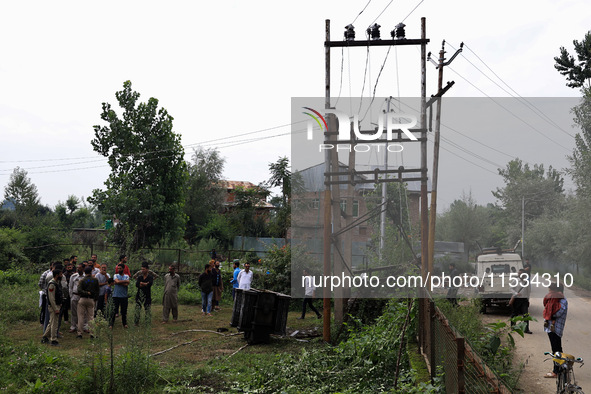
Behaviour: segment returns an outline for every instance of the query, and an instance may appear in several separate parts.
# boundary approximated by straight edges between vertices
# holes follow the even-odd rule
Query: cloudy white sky
[[[395,25],[404,19],[408,38],[420,37],[420,17],[427,17],[428,51],[439,52],[443,38],[456,49],[463,40],[468,48],[445,71],[444,80],[457,82],[447,96],[464,97],[509,96],[480,72],[500,83],[487,66],[522,97],[577,97],[578,91],[566,87],[564,78],[553,69],[554,59],[562,45],[572,51],[572,39],[582,39],[591,26],[587,1],[498,1],[494,2],[415,0],[329,1],[248,1],[200,2],[106,1],[94,4],[83,2],[4,2],[0,8],[0,122],[0,187],[4,188],[14,167],[25,168],[38,188],[42,203],[53,206],[71,194],[87,197],[94,188],[101,188],[109,172],[106,160],[92,151],[93,125],[100,123],[101,102],[115,103],[114,93],[129,79],[144,101],[155,96],[175,119],[175,130],[180,133],[189,159],[193,146],[217,147],[226,158],[225,179],[260,182],[268,178],[268,164],[290,154],[291,97],[322,97],[324,93],[324,20],[331,19],[333,40],[341,40],[344,26],[354,21],[359,39],[369,24],[378,22],[386,39]],[[489,191],[500,184],[494,163],[503,164],[511,158],[482,146],[472,146],[460,136],[452,137],[448,138],[485,158],[487,162],[449,147],[449,157],[464,156],[474,163],[451,160],[445,171],[476,174],[478,181],[440,184],[440,204],[449,204],[463,192],[471,190],[480,203],[493,201]],[[363,50],[332,50],[332,95],[360,96],[366,75],[365,96],[373,88],[387,49],[373,49],[368,60]],[[390,53],[376,90],[377,97],[395,96],[410,97],[420,95],[418,51],[414,48],[400,48]],[[528,162],[565,168],[568,149],[550,149],[551,142],[539,134],[516,130],[524,137],[504,146]],[[493,144],[495,135],[472,128],[461,131],[485,145]],[[428,64],[428,95],[435,93],[437,81],[436,69]],[[571,149],[573,140],[563,133],[561,143]],[[552,152],[540,156],[540,150]]]

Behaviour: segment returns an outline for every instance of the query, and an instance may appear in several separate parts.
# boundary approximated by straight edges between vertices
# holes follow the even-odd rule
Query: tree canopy
[[[567,51],[565,47],[560,47],[560,56],[553,58],[556,62],[555,67],[560,74],[566,77],[567,85],[572,88],[590,88],[591,84],[589,82],[591,79],[591,31],[587,33],[582,41],[574,40],[573,42],[575,51],[577,56],[577,60]],[[584,85],[587,81],[587,86]]]
[[[91,142],[94,150],[107,158],[112,171],[105,183],[106,190],[95,189],[88,202],[95,203],[102,212],[119,220],[118,232],[124,230],[133,235],[132,248],[151,245],[176,238],[183,234],[186,217],[183,211],[187,173],[187,168],[180,136],[173,131],[173,119],[164,108],[158,108],[158,99],[150,98],[146,103],[138,102],[140,94],[132,90],[131,81],[125,81],[122,90],[114,94],[123,113],[120,117],[108,102],[102,104],[101,120],[108,124],[94,126],[95,137]]]

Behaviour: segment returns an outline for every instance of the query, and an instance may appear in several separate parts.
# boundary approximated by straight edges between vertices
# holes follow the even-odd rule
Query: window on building
[[[319,199],[313,199],[312,204],[312,208],[315,209],[319,209],[319,205],[320,205]]]
[[[359,201],[357,200],[353,200],[352,212],[352,216],[354,217],[358,217],[359,215]]]

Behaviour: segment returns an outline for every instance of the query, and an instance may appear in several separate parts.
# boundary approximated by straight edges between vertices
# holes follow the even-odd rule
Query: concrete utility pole
[[[383,256],[383,251],[385,244],[385,231],[386,213],[387,191],[387,184],[385,181],[382,185],[382,197],[381,201],[382,205],[382,209],[380,217],[380,250],[379,254],[381,260]],[[384,154],[384,170],[387,171],[388,169],[388,142],[386,142]],[[390,105],[392,97],[387,98],[387,108],[386,112],[389,113],[390,111]],[[389,177],[388,176],[386,171],[385,178]]]
[[[438,165],[439,157],[441,118],[441,110],[442,102],[441,97],[443,93],[443,67],[450,64],[458,54],[462,51],[463,43],[447,63],[445,61],[445,51],[444,49],[445,43],[444,39],[439,55],[439,62],[437,67],[439,72],[438,82],[436,123],[435,124],[434,147],[433,158],[432,181],[430,218],[429,225],[429,248],[428,253],[429,257],[428,266],[428,272],[433,272],[434,255],[435,233],[437,202]]]
[[[331,185],[325,180],[325,189],[323,209],[324,209],[323,254],[323,266],[324,276],[327,277],[331,274],[331,215]],[[331,295],[328,286],[323,286],[323,340],[330,343],[331,304],[330,306]],[[326,45],[325,50],[325,109],[330,109],[330,47]],[[331,159],[330,152],[326,150],[325,157],[325,171],[331,171]],[[326,42],[330,42],[330,20],[325,20],[325,28]],[[333,131],[334,123],[332,117],[329,117],[327,134]],[[325,135],[325,141],[330,139],[330,135]]]

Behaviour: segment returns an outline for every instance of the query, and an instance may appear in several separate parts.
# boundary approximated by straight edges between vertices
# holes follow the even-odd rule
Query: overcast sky
[[[448,40],[448,56],[464,41],[468,47],[445,71],[444,81],[456,81],[448,97],[507,97],[510,90],[488,68],[523,97],[577,97],[579,92],[565,86],[565,80],[552,66],[562,44],[572,52],[572,39],[582,39],[591,26],[588,1],[443,1],[372,0],[360,16],[368,1],[285,1],[163,2],[139,1],[69,2],[3,2],[0,11],[0,143],[0,187],[4,187],[16,165],[26,169],[39,190],[42,203],[52,206],[72,195],[88,197],[94,188],[101,188],[109,172],[106,160],[92,151],[93,125],[100,124],[101,102],[116,103],[114,94],[129,79],[143,101],[155,96],[174,118],[174,128],[182,137],[188,160],[194,146],[217,147],[227,160],[224,178],[258,183],[268,179],[268,164],[290,154],[291,97],[322,97],[324,93],[324,20],[331,19],[333,40],[341,40],[344,26],[354,21],[359,40],[370,23],[382,24],[382,38],[388,38],[393,26],[404,20],[407,38],[420,38],[420,17],[427,17],[428,52],[438,53],[443,39]],[[493,202],[490,190],[501,184],[494,164],[505,164],[511,157],[485,147],[492,146],[528,161],[563,168],[569,163],[564,158],[573,145],[572,137],[557,131],[562,147],[554,149],[550,129],[533,132],[527,126],[515,131],[521,137],[499,146],[498,135],[454,122],[454,128],[478,141],[480,145],[452,133],[445,135],[453,142],[478,155],[481,159],[448,145],[441,158],[449,163],[441,171],[458,176],[469,173],[471,180],[440,183],[440,204],[447,205],[470,189],[480,203]],[[360,97],[372,93],[381,65],[385,64],[376,89],[376,97],[412,97],[420,94],[419,55],[416,47],[392,49],[385,62],[387,48],[373,48],[368,58],[365,49],[332,50],[332,95]],[[437,72],[431,63],[427,72],[428,96],[436,92]],[[568,113],[560,121],[570,129]],[[500,90],[482,72],[505,88]]]

